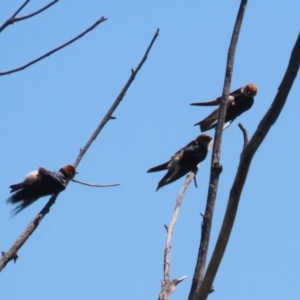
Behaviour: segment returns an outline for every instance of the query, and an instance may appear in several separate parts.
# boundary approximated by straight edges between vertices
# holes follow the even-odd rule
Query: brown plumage
[[[254,97],[257,93],[257,86],[251,83],[229,94],[229,98],[227,104],[227,109],[225,118],[225,122],[231,122],[237,117],[243,113],[251,108],[254,102]],[[218,118],[219,110],[219,106],[209,115],[201,121],[195,124],[195,126],[200,125],[201,132],[203,132],[216,127]],[[219,105],[221,101],[222,97],[219,97],[214,100],[205,102],[201,102],[191,103],[191,105],[200,106],[208,106]]]
[[[191,171],[197,172],[197,165],[205,159],[207,155],[209,143],[212,141],[212,137],[206,134],[202,134],[174,154],[169,161],[157,166],[150,169],[146,172],[155,172],[159,171],[168,170],[165,176],[159,181],[158,185],[157,190],[163,186],[168,184],[180,178],[186,174]]]

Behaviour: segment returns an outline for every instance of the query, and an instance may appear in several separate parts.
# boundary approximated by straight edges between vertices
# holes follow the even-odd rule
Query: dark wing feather
[[[201,132],[207,131],[213,123],[217,121],[218,116],[218,112],[219,108],[216,108],[213,112],[201,121],[195,124],[194,126],[200,125]]]
[[[177,152],[174,156],[178,155],[182,150],[181,156],[178,162],[174,163],[173,167],[169,169],[167,173],[160,181],[158,185],[157,190],[161,187],[175,181],[188,173],[193,170],[196,170],[199,163],[204,160],[207,154],[207,149],[200,149],[197,142],[194,140]]]
[[[234,105],[230,105],[227,109],[225,120],[225,122],[232,121],[243,113],[251,108],[254,102],[254,98],[250,97],[246,97],[242,95],[241,96],[237,96],[234,101]]]

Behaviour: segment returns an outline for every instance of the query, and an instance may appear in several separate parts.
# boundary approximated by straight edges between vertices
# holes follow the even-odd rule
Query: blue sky
[[[109,19],[77,42],[24,71],[0,78],[0,94],[2,105],[0,123],[2,140],[1,153],[1,189],[2,207],[0,211],[1,251],[8,249],[47,201],[47,197],[41,199],[15,217],[11,218],[11,207],[4,202],[9,194],[9,185],[21,181],[27,173],[41,166],[56,171],[63,165],[74,162],[79,152],[104,116],[130,75],[130,69],[137,66],[157,28],[161,30],[147,60],[115,113],[116,119],[107,124],[79,165],[77,179],[94,183],[122,183],[118,188],[92,188],[73,183],[61,194],[52,209],[20,251],[17,264],[9,263],[1,274],[0,299],[121,299],[156,299],[159,292],[162,277],[163,253],[166,234],[163,225],[169,223],[176,198],[183,182],[183,178],[155,192],[156,186],[164,173],[147,174],[146,170],[169,159],[172,154],[199,134],[199,128],[192,126],[210,112],[211,108],[191,107],[188,103],[213,99],[221,94],[228,48],[238,8],[239,1],[80,1],[61,1],[37,17],[10,26],[1,33],[0,61],[1,71],[18,67],[70,39],[91,25],[102,15]],[[238,213],[230,241],[214,284],[215,290],[209,299],[300,299],[299,275],[300,270],[299,251],[300,210],[297,166],[299,162],[300,143],[295,134],[298,130],[300,80],[298,76],[283,111],[254,158],[242,196]],[[249,1],[237,47],[231,91],[253,81],[259,88],[253,108],[243,115],[224,132],[221,162],[223,166],[216,205],[209,253],[211,253],[219,231],[244,140],[236,123],[242,122],[251,136],[271,103],[281,81],[299,31],[300,2],[296,0],[284,1]],[[171,277],[189,276],[177,288],[171,299],[186,299],[190,289],[199,244],[201,217],[205,207],[210,163],[210,155],[201,166],[197,176],[198,188],[191,184],[185,196],[173,237]],[[9,1],[1,4],[0,17],[1,25],[17,8],[22,1]],[[27,14],[45,5],[47,1],[32,1],[19,16]]]

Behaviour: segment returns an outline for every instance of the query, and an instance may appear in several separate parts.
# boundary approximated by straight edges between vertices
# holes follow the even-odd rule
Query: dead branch
[[[179,194],[176,201],[172,217],[169,226],[165,226],[167,233],[164,254],[164,277],[161,283],[161,289],[158,300],[165,300],[169,299],[169,297],[174,291],[177,284],[184,280],[188,276],[184,276],[178,279],[173,279],[175,280],[170,281],[170,277],[171,255],[171,242],[174,228],[177,221],[178,216],[183,197],[189,184],[193,180],[195,176],[195,172],[190,172],[188,176],[187,176]]]
[[[243,134],[244,142],[244,148],[247,146],[248,142],[248,136],[246,128],[240,123],[238,125],[241,130]]]
[[[8,252],[2,252],[4,253],[0,261],[0,272],[6,265],[10,261],[17,258],[17,252],[27,240],[31,234],[35,231],[39,224],[46,214],[50,212],[50,207],[54,204],[58,194],[54,194],[49,200],[42,210],[40,212],[28,226],[25,230],[19,237],[13,245]],[[136,75],[146,60],[152,46],[159,33],[159,30],[157,30],[146,52],[138,66],[132,73],[128,81],[115,101],[104,117],[100,124],[87,143],[84,147],[84,151],[81,150],[75,162],[74,167],[77,167],[81,160],[83,156],[86,152],[89,147],[96,138],[101,130],[105,125],[111,118],[112,114],[122,99],[125,93],[134,79]]]
[[[22,66],[14,69],[2,72],[0,72],[0,76],[6,75],[23,70],[30,66],[47,57],[67,46],[71,44],[82,37],[86,34],[92,30],[98,25],[103,22],[107,20],[107,18],[103,17],[100,18],[100,19],[95,22],[92,26],[88,28],[83,32],[74,38],[58,47],[37,58]]]
[[[58,2],[58,0],[54,0],[40,9],[35,12],[22,17],[16,18],[15,17],[29,2],[29,0],[26,0],[20,8],[0,27],[0,33],[8,26],[20,21],[30,18],[42,12],[47,9],[53,5]]]
[[[6,20],[2,26],[1,24],[0,31],[1,33],[7,26],[11,24],[11,20],[13,20],[18,13],[28,4],[30,0],[26,0],[17,10],[7,21]]]
[[[78,165],[82,158],[85,153],[91,145],[105,125],[111,118],[112,120],[112,115],[115,110],[118,106],[122,100],[126,92],[135,78],[135,77],[142,66],[146,60],[151,49],[155,41],[159,34],[159,29],[157,29],[154,36],[151,41],[142,59],[135,70],[131,69],[131,75],[123,88],[110,108],[88,141],[84,147],[80,149],[80,152],[74,164],[75,168]]]
[[[92,187],[106,187],[119,186],[120,184],[121,183],[107,184],[93,184],[81,181],[74,179],[72,179],[72,181],[80,184]]]
[[[205,300],[207,297],[207,292],[212,284],[217,272],[226,248],[234,222],[241,194],[245,183],[252,159],[254,155],[266,136],[272,126],[276,121],[280,114],[283,108],[298,72],[300,65],[300,34],[299,34],[294,47],[292,51],[289,63],[286,72],[280,85],[277,93],[269,109],[263,118],[253,136],[247,145],[242,151],[239,165],[230,193],[227,207],[220,233],[203,281],[196,299],[199,300]]]
[[[228,53],[225,77],[221,102],[220,104],[218,120],[217,126],[215,134],[211,165],[210,179],[208,191],[207,202],[205,213],[205,217],[203,220],[200,244],[193,280],[188,300],[194,300],[199,299],[197,295],[201,286],[204,274],[208,250],[210,236],[215,203],[219,179],[220,174],[222,170],[222,166],[220,164],[221,146],[222,136],[222,130],[224,123],[226,111],[226,104],[228,100],[234,61],[234,56],[244,14],[246,8],[247,0],[241,0],[240,6],[234,28],[229,48]],[[205,294],[208,295],[211,285]]]

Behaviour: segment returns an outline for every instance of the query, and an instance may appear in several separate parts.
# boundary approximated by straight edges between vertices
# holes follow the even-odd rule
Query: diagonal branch
[[[17,10],[8,20],[4,22],[4,24],[0,26],[0,33],[8,26],[13,23],[13,21],[16,15],[28,4],[30,0],[25,0],[25,1]]]
[[[35,12],[32,13],[22,17],[17,18],[15,17],[20,11],[22,9],[28,4],[30,0],[26,0],[20,8],[14,13],[12,17],[11,17],[1,26],[0,27],[0,33],[8,26],[20,21],[30,18],[42,12],[50,7],[59,1],[60,0],[54,0],[40,9]]]
[[[207,256],[210,236],[214,209],[218,186],[219,178],[222,168],[220,164],[222,134],[222,130],[224,123],[226,111],[226,104],[228,100],[232,75],[235,51],[240,31],[244,13],[246,8],[247,0],[242,0],[240,4],[229,48],[228,53],[225,77],[221,103],[220,104],[217,128],[216,129],[212,157],[210,179],[208,191],[207,202],[205,213],[203,220],[200,244],[197,261],[190,293],[188,299],[193,300],[198,299],[197,294],[201,286],[204,274]]]
[[[22,17],[14,18],[13,17],[12,22],[11,24],[30,18],[40,13],[49,8],[53,5],[59,1],[60,0],[53,0],[53,1],[49,3],[40,9],[30,14],[26,15]]]
[[[23,70],[30,66],[47,57],[67,46],[71,44],[77,40],[82,37],[87,33],[92,30],[98,25],[103,22],[107,20],[107,18],[103,17],[100,18],[100,19],[96,21],[93,25],[77,36],[69,41],[58,47],[37,58],[26,64],[20,67],[10,70],[2,72],[0,72],[0,76],[9,74]]]
[[[175,280],[170,281],[170,277],[171,255],[171,242],[174,228],[176,224],[179,212],[180,207],[185,193],[187,188],[191,181],[195,178],[195,172],[190,172],[188,176],[187,176],[183,185],[176,201],[173,213],[169,226],[165,225],[167,233],[165,248],[164,253],[164,277],[161,283],[161,289],[158,300],[165,300],[169,299],[169,297],[174,291],[177,284],[184,280],[188,276],[184,276],[178,279],[173,279]]]
[[[115,110],[118,106],[122,100],[126,92],[135,78],[135,77],[142,66],[146,60],[151,49],[155,41],[159,34],[159,29],[157,29],[154,36],[151,41],[142,59],[135,70],[131,69],[131,75],[125,85],[108,111],[88,141],[84,147],[80,149],[80,152],[74,164],[75,168],[78,165],[85,153],[91,145],[92,143],[97,137],[100,132],[109,120],[112,119],[112,115]]]
[[[236,175],[230,193],[227,207],[223,222],[215,248],[200,289],[197,300],[202,300],[206,299],[207,292],[212,284],[217,272],[226,248],[234,222],[241,194],[245,183],[252,159],[254,155],[266,136],[272,126],[276,121],[279,116],[281,111],[283,108],[298,72],[300,65],[300,34],[299,34],[291,55],[287,69],[274,100],[269,109],[263,118],[253,136],[241,153],[240,161]]]
[[[29,224],[13,245],[8,252],[3,252],[0,261],[0,272],[5,267],[8,262],[12,260],[16,260],[18,256],[17,252],[27,240],[30,236],[36,229],[41,221],[50,210],[51,206],[54,204],[58,194],[54,194],[49,200],[45,206],[35,218]],[[84,148],[85,151],[81,150],[75,162],[74,166],[77,167],[83,156],[91,144],[96,138],[101,130],[105,125],[111,117],[112,114],[122,99],[125,93],[134,79],[136,75],[146,60],[152,46],[159,33],[159,30],[157,30],[144,56],[138,66],[136,70],[132,70],[132,74],[130,78],[113,104],[88,142]]]

